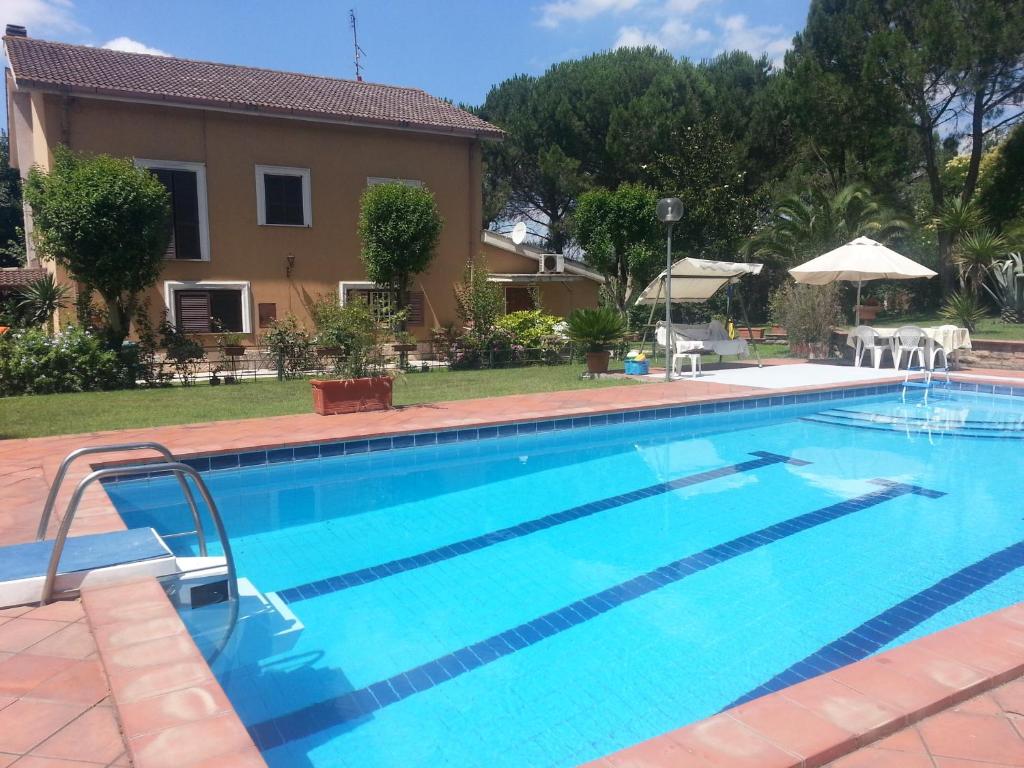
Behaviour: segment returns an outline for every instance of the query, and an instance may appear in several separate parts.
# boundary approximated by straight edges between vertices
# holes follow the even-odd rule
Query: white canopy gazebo
[[[635,305],[650,305],[652,320],[656,306],[669,299],[672,303],[698,303],[707,301],[724,286],[737,284],[743,276],[760,274],[764,264],[755,263],[719,261],[685,257],[671,264],[671,272],[664,270],[644,289],[636,300]],[[742,295],[737,293],[751,341],[753,336]],[[669,349],[672,343],[671,338],[666,337],[666,369],[671,366]],[[754,350],[760,366],[760,358],[754,343]]]
[[[929,278],[936,276],[936,272],[863,235],[848,243],[789,270],[796,282],[814,285],[823,285],[838,281],[857,282],[856,325],[860,324],[860,299],[862,282],[881,279],[906,279]]]

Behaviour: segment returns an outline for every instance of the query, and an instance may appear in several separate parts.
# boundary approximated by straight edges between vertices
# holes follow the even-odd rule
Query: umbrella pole
[[[858,279],[857,284],[856,300],[855,309],[855,325],[858,326],[860,325],[860,313],[861,295],[861,291],[862,281]]]
[[[743,293],[739,289],[738,284],[736,287],[736,294],[743,316],[746,327],[748,331],[749,341],[754,350],[756,360],[759,368],[763,367],[754,337],[749,319],[745,302],[743,298]]]

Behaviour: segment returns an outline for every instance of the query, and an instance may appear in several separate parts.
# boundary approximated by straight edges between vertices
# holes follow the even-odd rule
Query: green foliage
[[[957,325],[967,328],[971,332],[975,331],[978,323],[985,318],[986,312],[984,307],[973,293],[965,290],[952,293],[947,298],[940,311],[940,316],[951,321]]]
[[[274,357],[278,375],[278,379],[295,378],[312,368],[314,364],[314,340],[312,336],[293,315],[289,314],[285,318],[274,321],[263,336],[263,342]]]
[[[626,323],[622,315],[614,310],[606,308],[579,309],[572,312],[567,319],[567,333],[572,342],[588,352],[596,352],[605,350],[610,346],[621,340],[626,330]]]
[[[838,289],[835,283],[823,286],[788,283],[776,290],[772,295],[770,301],[770,315],[772,322],[785,328],[790,344],[829,344],[834,327],[842,323]]]
[[[661,262],[661,248],[662,236],[655,212],[658,197],[653,189],[639,184],[621,184],[617,190],[595,189],[583,194],[574,216],[575,237],[586,253],[587,263],[606,276],[615,307],[624,314],[646,284],[657,272]]]
[[[160,325],[161,343],[166,352],[165,356],[183,386],[191,386],[195,384],[202,363],[206,358],[206,353],[201,343],[192,335],[182,331],[165,319]]]
[[[0,134],[0,267],[12,267],[21,266],[24,261],[23,212],[22,204],[21,183],[18,171],[10,166],[10,153],[9,134],[3,130]]]
[[[351,301],[341,307],[337,294],[326,294],[318,298],[310,310],[317,330],[315,342],[318,347],[341,348],[344,352],[336,361],[335,373],[346,378],[358,378],[384,376],[384,341],[388,331],[375,315],[370,306],[365,301]]]
[[[34,167],[30,173],[23,193],[32,209],[36,244],[41,255],[54,260],[68,271],[73,279],[94,287],[107,304],[107,339],[111,348],[118,348],[126,337],[142,291],[154,284],[158,278],[169,239],[169,196],[164,186],[148,171],[136,168],[130,160],[101,155],[89,156],[77,155],[62,147],[55,149],[52,170],[48,173]]]
[[[1018,125],[998,148],[991,153],[993,156],[991,164],[979,185],[979,203],[989,220],[997,227],[1004,227],[1008,222],[1024,218],[1024,135],[1024,125]]]
[[[521,346],[526,349],[539,349],[544,345],[546,338],[556,334],[555,328],[560,322],[560,317],[546,314],[541,310],[524,310],[507,314],[498,319],[496,324],[497,328],[508,333],[513,344]]]
[[[490,275],[482,255],[474,262],[468,262],[464,270],[462,282],[454,288],[457,312],[466,330],[474,333],[481,338],[488,338],[493,331],[499,318],[504,313],[504,296],[501,286],[488,280]]]
[[[954,252],[963,290],[978,299],[986,274],[996,260],[1007,255],[1010,249],[1008,241],[1004,236],[989,229],[982,229],[962,236],[956,243]]]
[[[1024,323],[1024,261],[1020,253],[1011,253],[1008,258],[991,265],[988,274],[990,284],[981,283],[985,290],[993,298],[1000,310],[1002,319],[1010,323]]]
[[[67,286],[57,284],[53,274],[49,273],[44,276],[28,283],[22,290],[19,308],[23,313],[28,322],[33,325],[46,326],[56,312],[66,306],[69,290]]]
[[[862,184],[850,184],[832,195],[819,188],[812,189],[801,195],[790,195],[777,204],[766,226],[744,246],[744,253],[756,259],[762,259],[779,266],[790,267],[833,249],[862,235],[882,241],[910,228],[909,224],[892,213]]]
[[[369,186],[362,195],[358,231],[362,243],[361,256],[369,279],[377,284],[389,286],[395,293],[399,311],[406,306],[406,295],[413,276],[426,270],[434,257],[443,223],[432,194],[428,190],[398,183]]]
[[[115,352],[105,348],[101,340],[76,327],[70,327],[53,336],[38,328],[11,331],[0,336],[0,396],[105,390],[129,387],[134,383],[133,372],[122,364]]]

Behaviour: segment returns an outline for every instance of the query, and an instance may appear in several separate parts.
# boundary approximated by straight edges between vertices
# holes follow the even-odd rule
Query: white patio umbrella
[[[789,270],[794,279],[799,283],[822,285],[837,281],[857,282],[856,325],[860,322],[859,309],[862,283],[868,281],[882,279],[893,279],[897,280],[935,277],[937,273],[918,263],[867,237],[861,236],[848,243]]]

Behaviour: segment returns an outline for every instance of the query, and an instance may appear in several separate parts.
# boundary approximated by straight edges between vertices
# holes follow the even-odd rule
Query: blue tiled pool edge
[[[510,437],[599,426],[792,405],[895,393],[902,389],[902,381],[885,384],[824,389],[790,394],[755,397],[749,395],[675,406],[659,406],[587,415],[569,416],[551,419],[529,420],[476,427],[454,428],[324,442],[185,457],[181,461],[201,472],[228,470],[272,464],[384,451],[414,447],[469,442],[500,437]],[[956,391],[1024,397],[1024,388],[954,380],[947,387]],[[118,482],[118,478],[107,478],[104,483]],[[160,476],[167,472],[154,471],[150,476]],[[93,467],[107,466],[102,462]]]

